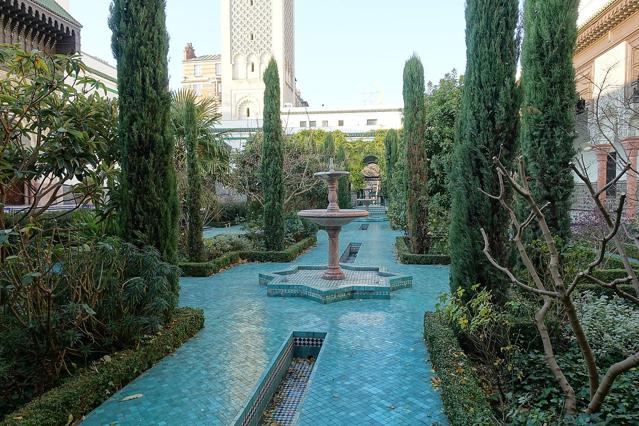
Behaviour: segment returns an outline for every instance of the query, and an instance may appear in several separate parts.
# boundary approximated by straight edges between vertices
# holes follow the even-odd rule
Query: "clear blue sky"
[[[426,80],[436,81],[453,68],[463,73],[465,67],[464,16],[464,0],[296,0],[296,61],[298,85],[304,97],[314,106],[356,106],[379,100],[382,92],[385,104],[402,104],[402,74],[404,62],[414,51],[420,56],[425,66]],[[167,0],[167,25],[171,40],[169,57],[172,88],[178,88],[181,77],[182,49],[187,42],[193,42],[197,55],[220,52],[219,18],[219,0]],[[110,0],[71,0],[71,14],[82,23],[82,50],[114,63],[110,47],[110,31],[107,24]]]

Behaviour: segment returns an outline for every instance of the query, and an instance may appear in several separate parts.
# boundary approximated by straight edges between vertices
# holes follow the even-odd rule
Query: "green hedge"
[[[182,271],[182,275],[186,277],[206,277],[214,274],[227,267],[237,263],[243,260],[249,262],[263,262],[286,263],[294,260],[310,247],[316,244],[316,236],[311,236],[300,241],[289,247],[283,251],[240,251],[228,253],[212,261],[200,263],[180,263],[179,267]]]
[[[493,414],[485,394],[470,362],[462,350],[453,331],[445,321],[436,313],[426,312],[424,320],[424,338],[428,347],[432,366],[441,382],[441,395],[445,411],[452,426],[483,425],[489,425],[498,424]]]
[[[616,279],[628,277],[628,275],[625,269],[601,269],[593,272],[593,276],[605,282],[610,282]],[[583,279],[577,288],[581,291],[591,291],[597,294],[614,295],[615,293],[613,290],[602,286],[588,279]],[[618,285],[618,288],[631,294],[635,293],[634,287],[630,284]]]
[[[62,425],[77,423],[85,415],[98,406],[115,393],[162,359],[173,352],[202,328],[204,323],[204,311],[188,308],[181,308],[176,310],[173,322],[149,342],[134,350],[127,350],[112,355],[110,361],[103,361],[81,371],[65,381],[59,386],[47,392],[6,417],[0,424],[2,426],[21,425],[19,426]]]
[[[401,236],[396,238],[396,248],[399,259],[401,263],[406,264],[436,265],[448,265],[451,263],[450,256],[442,254],[430,254],[420,255],[411,253],[406,237]]]

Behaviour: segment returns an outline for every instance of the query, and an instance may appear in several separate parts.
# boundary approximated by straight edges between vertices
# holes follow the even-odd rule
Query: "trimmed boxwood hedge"
[[[399,259],[401,263],[406,264],[436,265],[448,265],[451,263],[450,256],[442,254],[425,254],[423,255],[410,253],[411,251],[407,241],[407,237],[401,236],[396,238],[396,248]]]
[[[483,425],[489,425],[498,424],[495,418],[482,388],[473,367],[461,348],[453,331],[445,321],[437,313],[427,312],[424,318],[424,338],[428,347],[432,366],[441,382],[440,387],[445,412],[452,426]]]
[[[283,263],[293,261],[299,256],[308,248],[316,244],[316,236],[311,236],[300,241],[294,244],[282,251],[240,251],[227,253],[220,257],[212,261],[200,263],[180,263],[179,267],[182,271],[182,275],[186,277],[206,277],[214,274],[225,268],[241,261],[254,262],[268,262]]]
[[[104,360],[88,368],[82,369],[78,373],[66,380],[59,386],[33,400],[20,409],[8,415],[0,422],[0,426],[19,426],[62,425],[75,423],[115,393],[162,359],[173,352],[202,328],[204,324],[204,315],[201,309],[181,308],[176,310],[173,322],[151,340],[134,350],[127,350],[111,355],[109,362]]]

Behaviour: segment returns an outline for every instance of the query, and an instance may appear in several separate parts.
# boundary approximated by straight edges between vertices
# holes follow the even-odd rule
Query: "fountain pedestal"
[[[339,236],[343,226],[355,220],[368,217],[370,212],[363,210],[340,210],[338,203],[338,178],[350,175],[344,171],[334,171],[331,160],[329,171],[314,174],[318,177],[328,181],[328,207],[322,210],[304,210],[299,212],[298,216],[320,225],[328,233],[328,266],[297,266],[292,269],[265,274],[260,274],[260,284],[267,286],[267,295],[274,297],[305,297],[323,303],[330,303],[354,298],[365,299],[389,299],[391,291],[412,287],[412,277],[390,273],[377,267],[371,267],[351,265],[340,265],[340,253]]]

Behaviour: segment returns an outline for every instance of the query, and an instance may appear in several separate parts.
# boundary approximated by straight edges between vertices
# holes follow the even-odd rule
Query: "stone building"
[[[579,27],[574,62],[579,100],[577,107],[579,136],[575,143],[578,156],[586,166],[590,180],[602,188],[621,172],[625,164],[630,160],[636,171],[639,146],[639,0],[583,0],[580,5]],[[635,218],[637,211],[637,175],[631,171],[601,196],[612,202],[621,192],[627,192],[628,200],[626,212],[628,217]],[[575,194],[575,206],[577,210],[588,210],[592,208],[584,187],[578,179]]]
[[[277,61],[279,69],[282,106],[297,106],[298,100],[295,79],[295,25],[294,0],[221,0],[220,4],[222,77],[222,112],[224,120],[242,120],[262,117],[264,88],[263,75],[272,57]]]
[[[222,82],[222,63],[220,55],[207,55],[197,56],[194,48],[192,44],[188,43],[184,49],[183,66],[183,74],[182,87],[186,89],[190,89],[199,97],[206,97],[221,100]]]
[[[80,52],[80,41],[81,25],[68,12],[63,6],[66,2],[59,3],[54,0],[0,0],[0,43],[11,44],[18,44],[25,50],[38,49],[45,52],[55,54],[72,54]]]

